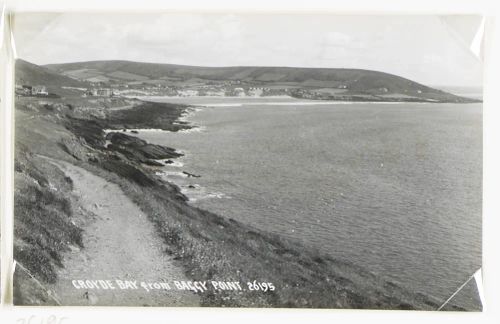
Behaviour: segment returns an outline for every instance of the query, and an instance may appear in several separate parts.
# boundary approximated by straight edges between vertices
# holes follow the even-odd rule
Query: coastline
[[[54,151],[44,153],[67,161],[120,186],[124,193],[139,206],[153,224],[169,248],[168,253],[181,262],[187,277],[193,280],[213,280],[251,282],[255,280],[271,282],[277,287],[276,291],[264,293],[236,292],[232,291],[202,295],[202,306],[259,307],[364,308],[379,309],[414,309],[433,310],[439,306],[438,301],[419,293],[409,291],[395,283],[386,281],[352,263],[328,257],[315,250],[279,236],[261,231],[232,219],[227,219],[190,205],[178,186],[163,180],[154,174],[157,166],[147,164],[148,160],[174,159],[180,155],[175,149],[153,145],[139,139],[128,131],[126,136],[116,136],[114,132],[105,132],[111,129],[158,129],[168,131],[185,131],[193,128],[186,120],[179,120],[189,107],[185,105],[145,102],[129,109],[107,111],[105,119],[92,116],[82,117],[63,105],[56,108],[67,117],[58,120],[49,113],[43,116],[49,124],[67,132],[54,143]],[[28,152],[34,149],[33,143],[26,143]],[[449,310],[462,310],[450,305]],[[105,141],[111,140],[111,145]]]
[[[320,105],[352,105],[359,104],[382,105],[396,105],[412,103],[413,104],[421,104],[425,105],[429,104],[450,103],[450,102],[419,101],[397,100],[378,101],[368,100],[353,100],[307,99],[298,98],[287,96],[251,97],[222,97],[212,96],[175,97],[161,96],[139,96],[128,98],[143,101],[147,101],[161,103],[186,104],[191,106],[212,107],[226,107],[239,106],[251,104],[251,100],[257,100],[259,105],[270,106],[285,106],[290,104],[297,105],[311,106]],[[234,101],[236,102],[224,103],[196,103],[192,100],[202,100],[206,102],[209,99],[224,101]],[[282,99],[282,101],[266,101],[270,99]],[[477,102],[463,102],[463,104],[475,103]],[[248,99],[248,103],[244,101]],[[178,103],[174,101],[180,101]],[[240,100],[241,102],[235,101]]]
[[[203,99],[205,102],[207,99],[220,100],[268,100],[272,99],[279,100],[291,100],[296,104],[301,102],[308,103],[312,105],[317,104],[357,104],[361,103],[378,104],[385,104],[418,103],[427,104],[450,103],[483,103],[482,98],[468,97],[464,97],[453,95],[453,97],[445,99],[435,99],[415,97],[387,96],[373,96],[369,98],[363,97],[363,93],[354,93],[336,97],[334,96],[326,98],[311,98],[307,97],[283,95],[271,96],[184,96],[162,96],[154,95],[132,96],[124,96],[124,98],[146,101],[166,102],[162,100],[170,100],[174,102],[178,100],[190,100]]]

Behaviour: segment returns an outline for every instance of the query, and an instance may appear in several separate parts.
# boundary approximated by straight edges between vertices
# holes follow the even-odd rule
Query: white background
[[[489,20],[485,72],[484,137],[484,226],[484,257],[483,268],[486,305],[483,313],[472,313],[326,310],[215,309],[201,308],[182,309],[166,308],[75,308],[67,307],[51,308],[15,307],[7,305],[0,307],[0,324],[21,323],[43,324],[58,323],[170,323],[183,322],[216,323],[235,322],[250,323],[259,322],[272,323],[284,321],[288,323],[403,323],[434,323],[500,323],[500,252],[500,226],[498,218],[500,209],[500,157],[498,153],[500,145],[500,108],[498,96],[500,81],[499,56],[499,23],[493,24]],[[381,14],[483,14],[491,18],[498,18],[499,13],[494,0],[433,0],[428,1],[380,0],[314,0],[300,1],[256,0],[248,1],[212,0],[208,1],[194,0],[171,1],[151,0],[134,1],[130,0],[45,0],[41,1],[31,0],[6,1],[8,10],[25,11],[64,11],[73,10],[94,11],[98,10],[113,11],[194,11],[198,12],[211,11],[225,12],[244,11],[288,11],[329,12],[340,14],[374,13]],[[11,256],[12,204],[11,197],[3,195],[2,208],[5,218],[2,230],[2,261]],[[2,133],[7,135],[12,126],[10,115],[2,112]],[[12,190],[11,179],[1,186]],[[11,149],[9,145],[4,146],[1,153]],[[3,165],[11,166],[11,162],[4,162]],[[4,143],[12,141],[4,138]]]

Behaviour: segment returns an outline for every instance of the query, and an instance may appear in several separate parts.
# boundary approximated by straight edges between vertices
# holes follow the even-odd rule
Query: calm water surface
[[[200,127],[197,131],[176,133],[144,132],[139,135],[148,141],[175,147],[187,155],[179,160],[182,165],[165,167],[165,177],[179,184],[195,205],[225,216],[314,245],[334,257],[350,260],[386,278],[400,283],[412,289],[445,299],[481,266],[482,109],[480,104],[371,104],[367,103],[307,105],[289,100],[212,100],[197,98],[195,104],[216,104],[202,109],[187,119]],[[455,302],[470,308],[477,304],[477,293],[473,280]],[[183,171],[199,174],[202,178],[185,178],[178,174]]]

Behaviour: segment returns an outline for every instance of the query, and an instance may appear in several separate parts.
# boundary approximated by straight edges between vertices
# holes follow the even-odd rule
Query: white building
[[[234,88],[233,93],[234,96],[243,97],[246,95],[244,89],[242,88]]]
[[[263,88],[250,88],[248,92],[248,95],[254,97],[258,97],[262,96],[263,92]]]
[[[46,87],[41,85],[37,85],[39,86],[33,86],[31,90],[32,95],[38,95],[47,96],[48,94]]]

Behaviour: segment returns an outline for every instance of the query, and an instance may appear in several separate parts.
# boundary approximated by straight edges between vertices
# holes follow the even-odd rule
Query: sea
[[[176,183],[189,198],[191,204],[267,231],[277,233],[317,248],[331,256],[358,264],[387,280],[445,301],[481,267],[482,223],[482,104],[390,103],[368,103],[309,101],[287,98],[200,98],[151,98],[147,100],[195,105],[182,119],[194,125],[192,130],[178,132],[154,131],[140,132],[139,136],[147,141],[176,148],[185,155],[159,172],[167,180]],[[472,279],[450,302],[467,309],[476,310],[481,308],[476,280]],[[184,171],[200,177],[187,177]]]

